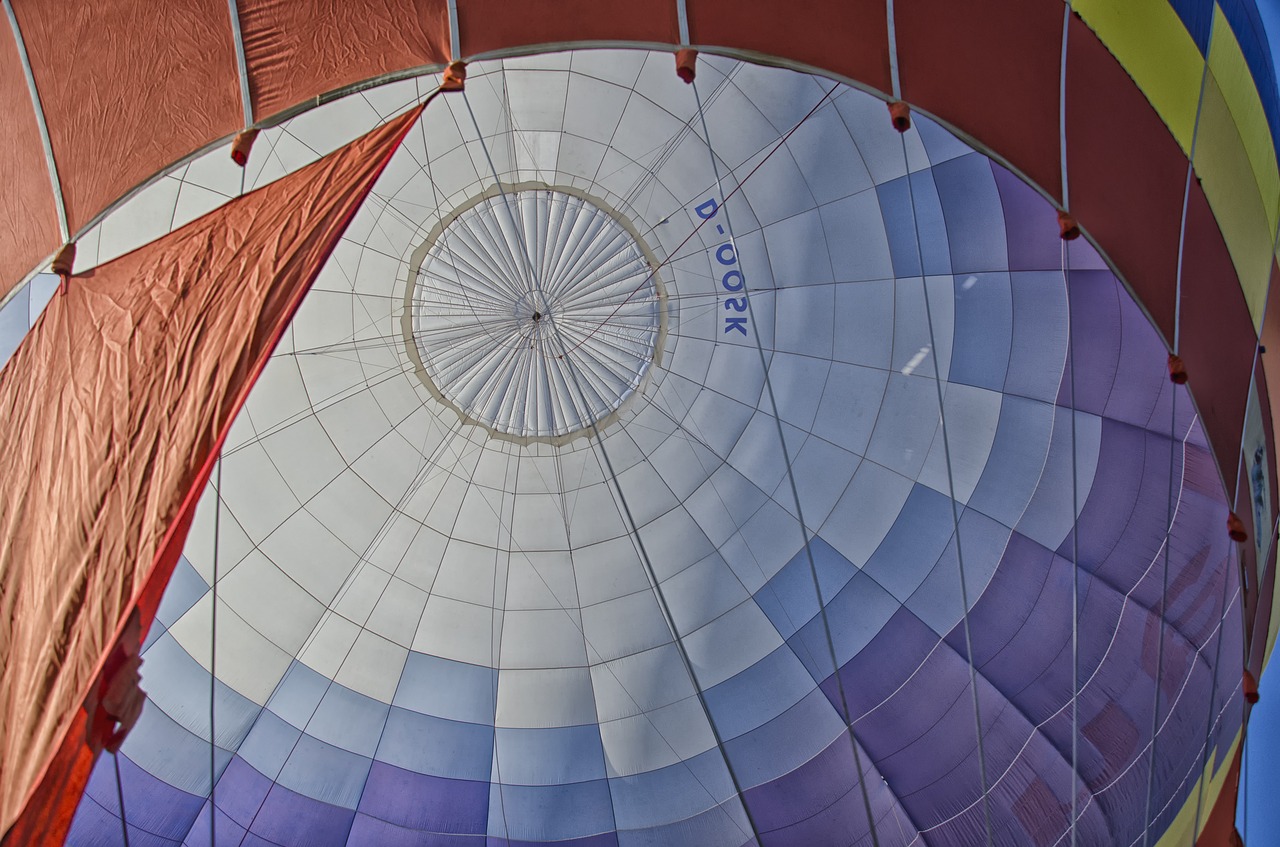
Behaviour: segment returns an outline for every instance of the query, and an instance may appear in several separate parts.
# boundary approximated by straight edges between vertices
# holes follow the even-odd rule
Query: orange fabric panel
[[[898,61],[903,99],[959,128],[1009,161],[1052,197],[1061,198],[1059,120],[1060,59],[1063,16],[1062,4],[1005,0],[959,3],[948,0],[921,0],[897,6]]]
[[[1073,15],[1070,22],[1066,87],[1066,128],[1070,210],[1083,229],[1100,243],[1168,342],[1172,340],[1179,234],[1187,159],[1159,116],[1122,67],[1092,31]],[[1234,446],[1239,440],[1239,430],[1229,440]],[[1192,385],[1197,385],[1195,371],[1191,371]],[[1234,467],[1226,470],[1227,477],[1234,475]],[[1219,433],[1209,433],[1215,444]],[[1201,377],[1201,391],[1207,390]]]
[[[57,294],[0,376],[0,478],[25,481],[0,496],[0,645],[0,721],[6,730],[0,742],[0,828],[7,829],[19,818],[9,843],[60,843],[84,784],[66,785],[67,773],[84,774],[83,704],[124,621],[136,606],[148,626],[183,543],[196,503],[231,423],[309,286],[420,109],[416,109],[327,158],[193,222],[163,238],[72,280]]]
[[[750,50],[772,56],[783,57],[825,69],[886,92],[891,89],[889,62],[887,11],[885,0],[798,0],[782,4],[774,0],[688,0],[688,13],[691,38],[694,44]]]
[[[675,0],[630,0],[624,3],[601,3],[596,0],[524,0],[515,4],[509,0],[462,0],[458,5],[460,47],[464,58],[506,48],[566,42],[622,40],[674,45],[680,39]]]
[[[256,121],[267,118],[326,92],[392,72],[448,62],[450,36],[447,0],[319,0],[307,4],[290,0],[239,0],[238,8]]]
[[[185,0],[179,3],[137,3],[130,0],[96,0],[91,4],[70,0],[13,0],[46,116],[72,234],[79,232],[101,211],[170,164],[241,127],[243,120],[230,19],[226,0]]]
[[[36,117],[11,28],[6,20],[0,20],[0,114],[4,115],[4,137],[0,143],[0,186],[4,186],[4,202],[0,207],[0,301],[4,298],[16,283],[60,245],[60,234],[52,191]]]

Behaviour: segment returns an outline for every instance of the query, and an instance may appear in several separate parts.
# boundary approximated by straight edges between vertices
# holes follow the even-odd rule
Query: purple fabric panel
[[[1022,180],[995,162],[990,162],[1002,204],[1009,249],[1009,270],[1061,270],[1063,262],[1061,242],[1055,208]],[[1088,241],[1082,238],[1068,243],[1068,266],[1074,270],[1108,270],[1106,262]]]
[[[463,781],[416,773],[374,760],[360,803],[359,812],[401,827],[432,832],[480,835],[486,833],[490,787],[488,782]]]
[[[740,844],[744,847],[752,842],[750,831],[737,796],[724,803],[686,819],[667,824],[641,829],[621,830],[616,833],[617,847],[671,847],[675,845],[711,845]],[[561,847],[572,842],[556,842],[556,847]],[[525,843],[512,841],[512,847]],[[489,844],[499,843],[491,839]]]
[[[485,836],[481,834],[447,834],[423,831],[399,826],[381,819],[357,812],[348,843],[352,845],[378,845],[378,847],[482,847],[485,843]]]
[[[329,845],[345,845],[354,817],[354,811],[341,808],[312,799],[276,784],[271,787],[256,818],[250,828],[250,832],[284,847],[325,847]]]
[[[1145,316],[1131,298],[1118,291],[1121,322],[1118,355],[1118,367],[1105,411],[1106,416],[1115,420],[1145,428],[1151,424],[1157,400],[1164,386],[1171,384],[1168,376],[1167,351],[1157,338]],[[1169,421],[1167,413],[1156,430],[1167,434]],[[1075,316],[1079,321],[1085,318],[1077,312]]]
[[[608,832],[581,838],[548,842],[536,842],[520,840],[510,840],[496,836],[490,836],[486,839],[485,847],[618,847],[619,841],[616,833]]]
[[[1058,397],[1058,405],[1071,408],[1071,388],[1072,358],[1075,366],[1075,409],[1102,416],[1111,395],[1116,374],[1120,369],[1119,354],[1123,321],[1120,303],[1125,294],[1109,271],[1087,271],[1073,270],[1069,275],[1070,312],[1073,317],[1072,335],[1074,350],[1066,363]]]
[[[239,847],[245,840],[246,828],[228,817],[222,810],[217,809],[215,832],[217,847]],[[210,806],[206,802],[183,843],[184,847],[209,847],[210,841],[209,814]]]
[[[911,676],[938,642],[938,636],[906,608],[901,608],[891,617],[867,646],[841,668],[841,676],[851,713],[857,721],[883,701]],[[841,710],[838,691],[833,675],[824,680],[821,687],[836,710]],[[863,730],[859,729],[859,738],[865,742]]]
[[[1038,193],[1019,178],[993,161],[991,166],[1003,208],[1008,244],[1010,270],[1060,270],[1062,263],[1061,243],[1055,209]]]
[[[852,752],[846,731],[816,756],[790,773],[746,791],[745,798],[757,825],[762,832],[779,830],[809,818],[838,803],[856,783]],[[859,814],[857,829],[865,828],[865,814]],[[863,752],[864,769],[869,766],[869,757]]]
[[[260,773],[238,755],[231,760],[218,781],[216,799],[219,810],[227,814],[241,826],[247,828],[258,813],[273,784],[272,780]]]
[[[1097,474],[1078,521],[1078,563],[1085,571],[1102,575],[1122,592],[1127,591],[1155,557],[1163,540],[1169,500],[1170,440],[1145,431],[1103,419]],[[1069,533],[1057,552],[1065,558],[1071,559],[1073,539]],[[1179,472],[1179,455],[1174,450],[1175,481]]]
[[[123,842],[117,808],[114,803],[110,809],[105,808],[96,800],[86,795],[79,804],[66,843],[70,847],[116,847]],[[180,841],[163,838],[131,824],[129,828],[130,844],[148,847],[177,847]],[[126,807],[127,814],[132,812]]]
[[[119,757],[122,790],[125,798],[125,807],[130,823],[145,831],[161,837],[180,841],[199,812],[204,799],[187,793],[150,774],[122,753]],[[114,765],[111,755],[104,753],[98,760],[90,776],[85,795],[100,806],[113,819],[109,826],[109,832],[119,833],[119,806]],[[88,800],[82,799],[82,807]]]

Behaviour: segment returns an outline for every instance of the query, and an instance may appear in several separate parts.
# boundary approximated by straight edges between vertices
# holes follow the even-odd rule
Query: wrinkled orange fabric
[[[309,167],[229,204],[155,242],[72,280],[59,292],[0,376],[0,509],[0,652],[0,828],[9,844],[61,844],[93,763],[85,731],[85,702],[128,616],[136,607],[145,633],[181,549],[200,493],[232,421],[304,295],[390,156],[420,112],[420,107]]]

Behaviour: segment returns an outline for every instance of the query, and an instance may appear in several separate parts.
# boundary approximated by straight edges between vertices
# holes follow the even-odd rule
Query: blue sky
[[[1280,843],[1280,726],[1280,662],[1273,659],[1263,675],[1259,687],[1261,698],[1252,713],[1246,745],[1242,784],[1238,806],[1237,827],[1245,837],[1246,844],[1255,847]],[[1257,0],[1271,47],[1274,66],[1280,70],[1280,0]],[[1272,627],[1280,624],[1273,620]]]

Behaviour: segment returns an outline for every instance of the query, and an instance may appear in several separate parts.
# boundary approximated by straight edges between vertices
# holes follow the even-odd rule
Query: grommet
[[[1248,535],[1242,521],[1234,512],[1230,512],[1227,520],[1228,534],[1231,540],[1240,543],[1247,541]]]
[[[888,107],[891,117],[892,124],[899,133],[904,133],[911,128],[910,107],[906,102],[902,101],[889,102]]]
[[[74,242],[68,242],[62,246],[53,259],[51,268],[52,272],[64,278],[68,277],[72,274],[76,252],[76,247]]]
[[[252,147],[259,133],[258,129],[254,128],[243,131],[236,136],[231,149],[231,158],[238,166],[245,167]]]
[[[1068,241],[1077,239],[1081,234],[1077,223],[1072,215],[1065,210],[1059,210],[1057,215],[1060,231],[1060,239]]]
[[[698,51],[692,48],[682,48],[675,53],[676,71],[679,78],[687,84],[693,83],[696,75],[696,63]]]
[[[447,67],[443,73],[440,88],[443,91],[460,91],[464,90],[466,75],[466,64],[461,61],[453,61]]]

